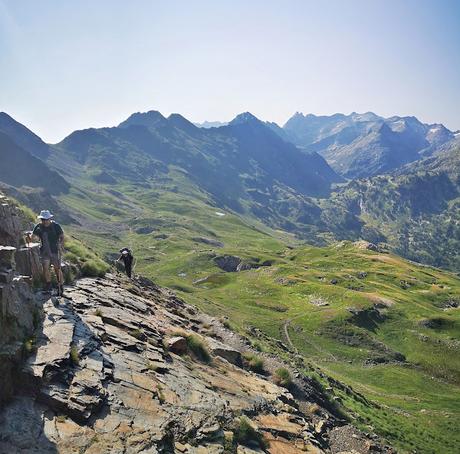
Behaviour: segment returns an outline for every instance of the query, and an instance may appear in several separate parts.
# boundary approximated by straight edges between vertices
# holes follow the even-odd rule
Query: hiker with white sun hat
[[[61,268],[61,253],[64,243],[64,233],[60,225],[53,220],[54,216],[49,210],[42,210],[37,217],[40,221],[34,228],[29,238],[38,237],[41,243],[40,252],[45,283],[44,291],[51,292],[51,281],[50,266],[52,265],[56,275],[58,286],[58,296],[62,296],[64,280]]]

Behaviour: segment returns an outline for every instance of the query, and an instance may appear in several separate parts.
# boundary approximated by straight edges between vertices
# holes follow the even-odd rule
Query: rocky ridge
[[[67,289],[67,297],[58,300],[54,298],[42,300],[43,324],[36,334],[36,350],[28,357],[19,374],[20,387],[15,397],[3,411],[0,420],[0,452],[157,453],[183,452],[188,453],[259,452],[282,453],[321,452],[345,452],[331,447],[329,441],[345,423],[323,408],[317,408],[312,415],[302,410],[308,402],[301,389],[295,400],[289,391],[273,383],[268,376],[259,375],[244,369],[239,360],[241,352],[223,342],[222,331],[226,329],[216,320],[214,333],[209,319],[168,291],[157,287],[146,279],[131,283],[119,275],[109,275],[104,279],[83,278]],[[269,451],[263,451],[255,444],[251,447],[235,444],[232,450],[225,450],[238,417],[245,414],[270,443]],[[200,340],[210,354],[209,362],[201,360],[185,344],[177,350],[173,344],[179,339],[187,339],[191,334]],[[388,452],[360,433],[361,447],[357,452],[367,452],[371,449]],[[228,331],[227,336],[240,337]],[[244,339],[240,338],[239,345],[245,345]]]

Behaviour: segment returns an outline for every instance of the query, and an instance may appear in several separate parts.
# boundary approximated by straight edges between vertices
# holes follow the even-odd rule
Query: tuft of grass
[[[265,439],[264,436],[253,427],[250,421],[247,417],[243,416],[238,419],[236,426],[234,430],[234,440],[238,443],[246,446],[250,446],[256,444],[263,449],[268,449],[269,445],[268,440]]]
[[[227,329],[232,330],[232,327],[227,317],[222,317],[220,320],[223,326]]]
[[[36,341],[35,337],[31,337],[27,339],[26,339],[23,344],[23,348],[26,354],[28,355],[36,351],[37,347],[36,345]]]
[[[264,348],[262,344],[258,341],[253,341],[252,343],[252,347],[256,350],[260,352],[263,352],[264,350]]]
[[[157,396],[159,400],[159,401],[162,405],[165,401],[166,400],[165,397],[163,390],[163,388],[161,384],[158,384],[156,392],[157,392]]]
[[[144,333],[139,329],[129,330],[129,335],[130,335],[135,338],[139,340],[140,340],[144,337]]]
[[[64,259],[78,267],[83,277],[103,277],[109,269],[109,265],[101,259],[90,249],[78,240],[72,237],[66,240],[65,244],[66,252],[64,255]]]
[[[74,345],[73,345],[70,350],[70,358],[73,364],[75,365],[79,365],[80,359],[79,353],[77,347]]]
[[[99,308],[98,307],[95,311],[94,315],[99,316],[97,317],[102,317],[103,313],[101,309]]]
[[[199,336],[193,334],[186,337],[187,344],[188,348],[193,354],[196,358],[205,363],[211,363],[211,357],[203,341]]]
[[[103,277],[107,271],[108,267],[105,263],[100,260],[89,260],[81,266],[81,270],[82,276],[87,277]]]
[[[321,412],[321,407],[316,403],[310,403],[307,408],[307,412],[312,415],[319,415]]]
[[[152,371],[154,372],[158,370],[159,366],[156,365],[150,362],[146,365],[146,366],[148,370]]]
[[[283,368],[278,368],[275,372],[273,377],[276,384],[283,387],[288,388],[292,385],[292,378],[290,373],[288,369],[281,367]]]
[[[251,370],[257,373],[262,374],[265,372],[264,367],[264,359],[256,355],[251,352],[244,352],[243,355],[244,364]]]
[[[224,444],[223,446],[224,450],[224,454],[235,454],[237,451],[237,447],[235,443],[234,442],[234,436],[233,432],[229,431],[228,431],[224,433]]]

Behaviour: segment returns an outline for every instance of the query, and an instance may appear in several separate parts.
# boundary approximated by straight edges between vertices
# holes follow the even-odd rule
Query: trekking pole
[[[31,274],[31,278],[33,278],[32,273],[33,275],[33,265],[32,260],[30,247],[32,231],[25,231],[24,234],[24,238],[25,246],[27,250],[27,261],[28,259]]]

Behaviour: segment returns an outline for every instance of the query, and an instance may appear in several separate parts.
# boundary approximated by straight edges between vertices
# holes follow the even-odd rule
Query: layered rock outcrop
[[[146,279],[134,283],[119,275],[109,275],[104,279],[83,278],[67,289],[65,298],[43,300],[43,323],[36,344],[36,349],[22,366],[20,375],[21,389],[0,415],[0,452],[55,453],[222,453],[227,452],[314,453],[331,452],[328,447],[328,434],[342,423],[324,409],[317,409],[314,415],[308,414],[290,392],[274,384],[268,377],[255,374],[241,367],[239,350],[225,343],[224,326],[219,322],[201,314],[168,291],[157,287]],[[270,443],[270,447],[245,446],[243,442],[231,441],[240,415],[246,415],[259,433]],[[206,360],[196,355],[187,340],[191,336],[211,355]],[[363,438],[364,453],[377,447],[371,440]],[[179,338],[186,339],[179,350],[171,348]],[[238,339],[237,345],[245,345],[245,340],[228,331],[227,335]]]
[[[13,395],[17,377],[17,371],[21,363],[24,352],[31,340],[39,319],[39,313],[37,304],[31,288],[32,278],[31,272],[28,276],[23,275],[22,271],[31,271],[30,262],[21,262],[21,253],[19,262],[24,266],[18,268],[18,248],[22,234],[22,219],[19,210],[4,196],[0,194],[0,406]],[[38,260],[38,255],[32,249],[28,254]]]

